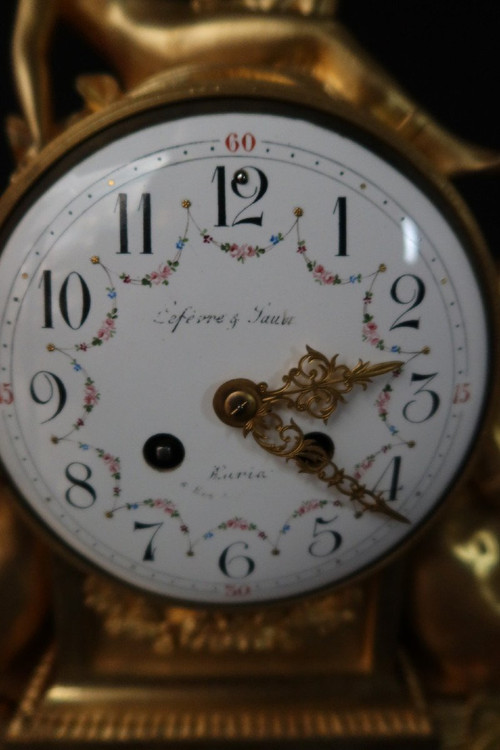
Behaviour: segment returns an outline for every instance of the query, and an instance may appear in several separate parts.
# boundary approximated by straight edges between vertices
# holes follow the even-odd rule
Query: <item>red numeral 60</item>
[[[238,133],[231,133],[226,137],[225,142],[226,148],[233,153],[237,152],[240,148],[247,153],[253,151],[256,145],[256,137],[251,133],[247,132],[240,137]]]

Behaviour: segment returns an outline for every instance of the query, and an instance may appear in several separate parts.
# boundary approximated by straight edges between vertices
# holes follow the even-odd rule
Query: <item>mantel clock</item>
[[[473,221],[445,177],[494,164],[494,156],[458,142],[417,109],[352,43],[335,19],[333,1],[266,2],[74,0],[66,2],[20,2],[14,37],[16,72],[26,122],[13,129],[21,163],[3,202],[0,271],[1,460],[21,504],[56,549],[59,638],[55,662],[47,656],[9,731],[9,747],[197,747],[225,742],[268,747],[435,747],[435,738],[408,663],[395,658],[396,609],[402,563],[387,566],[432,517],[467,465],[484,425],[495,365],[493,269]],[[64,129],[51,116],[43,47],[58,14],[74,25],[109,59],[118,76],[83,77],[77,82],[87,108]]]

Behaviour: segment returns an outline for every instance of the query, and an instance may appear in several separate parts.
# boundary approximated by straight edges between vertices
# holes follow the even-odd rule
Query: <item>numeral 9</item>
[[[40,424],[44,424],[56,418],[61,412],[66,404],[67,396],[66,388],[60,378],[52,372],[46,371],[39,371],[32,378],[30,384],[30,396],[36,404],[43,405],[54,403],[55,409],[54,413]]]

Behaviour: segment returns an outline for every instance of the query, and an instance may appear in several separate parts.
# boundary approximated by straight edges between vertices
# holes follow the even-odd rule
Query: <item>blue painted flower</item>
[[[396,345],[392,346],[390,351],[395,353],[399,353],[400,351],[400,347]]]
[[[398,433],[398,429],[393,425],[390,425],[389,428],[390,433],[393,435],[397,434]]]
[[[83,443],[79,445],[81,449],[86,451],[89,450],[90,446],[87,444],[83,444]]]
[[[74,371],[78,372],[81,371],[82,367],[81,366],[78,362],[75,361],[72,363]]]
[[[107,294],[108,298],[113,299],[115,299],[117,295],[116,296],[116,292],[114,289],[110,289]]]
[[[352,284],[356,283],[358,280],[358,276],[354,275],[351,275],[349,278],[349,282]]]
[[[213,537],[214,536],[213,532],[209,532],[205,533],[203,538],[205,539],[209,539]]]
[[[180,238],[176,244],[176,249],[181,250],[183,249],[185,245],[184,241]]]
[[[280,237],[275,235],[273,235],[270,237],[270,241],[273,245],[277,245],[280,241]]]
[[[290,529],[290,526],[291,525],[287,524],[283,526],[282,531],[283,534],[287,533]]]

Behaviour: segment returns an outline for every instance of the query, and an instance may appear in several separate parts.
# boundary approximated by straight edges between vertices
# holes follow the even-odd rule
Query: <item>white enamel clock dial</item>
[[[1,318],[1,457],[7,471],[34,514],[77,555],[134,586],[191,603],[257,602],[298,595],[345,580],[388,555],[422,524],[458,475],[476,437],[488,388],[488,322],[480,282],[463,240],[421,185],[361,141],[330,128],[326,117],[255,101],[251,106],[222,104],[153,114],[114,128],[79,148],[36,185],[5,236],[0,268]],[[275,456],[218,419],[211,404],[215,391],[228,379],[242,377],[277,388],[308,346],[352,368],[358,362],[400,361],[401,367],[348,394],[326,426],[306,414],[290,413],[304,432],[321,431],[334,441],[334,461],[350,477],[381,496],[408,524],[375,512],[360,513],[355,501]]]

